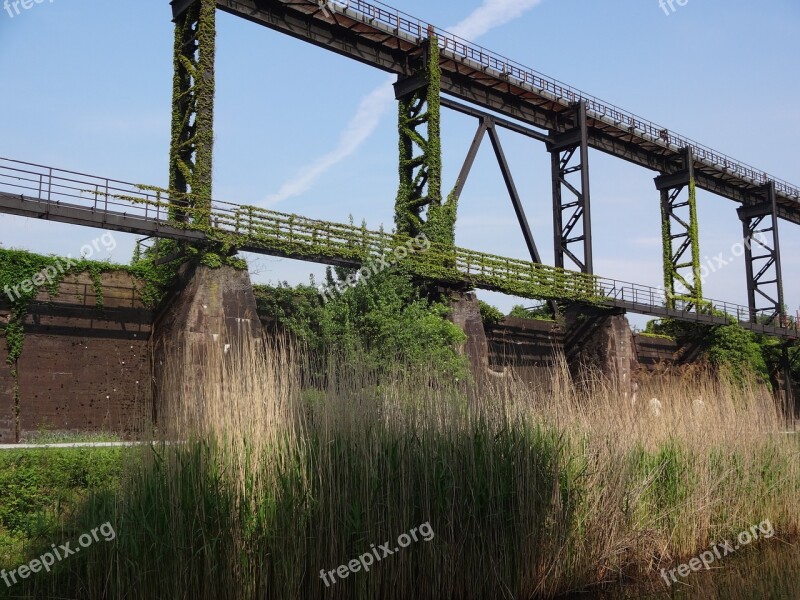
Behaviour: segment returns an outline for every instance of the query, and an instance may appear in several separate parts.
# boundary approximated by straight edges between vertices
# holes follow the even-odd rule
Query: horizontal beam
[[[88,209],[84,206],[44,200],[33,197],[0,192],[0,213],[136,234],[207,244],[215,241],[203,232],[176,228],[161,220],[131,215],[116,211]],[[531,297],[541,298],[523,291],[517,284],[517,277],[523,277],[534,269],[555,270],[551,267],[464,250],[456,248],[456,258],[480,270],[474,273],[468,266],[465,270],[446,269],[442,270],[448,280],[478,288]],[[728,323],[727,317],[661,307],[658,298],[658,290],[596,278],[581,273],[560,271],[565,278],[578,278],[585,283],[593,281],[603,286],[605,298],[598,298],[592,302],[597,305],[620,308],[639,313],[713,325],[720,325]],[[360,267],[364,259],[333,252],[322,253],[309,246],[309,236],[289,236],[288,244],[285,237],[264,238],[262,234],[252,240],[245,233],[239,234],[238,250],[317,263],[354,268]],[[740,321],[741,326],[750,330],[787,339],[799,339],[800,330]],[[337,224],[331,224],[344,231],[352,228],[355,240],[366,233],[360,228]],[[487,275],[479,264],[483,259],[493,263]],[[614,288],[618,293],[628,289],[630,301],[624,295],[612,295]],[[257,225],[257,230],[269,232],[274,229]],[[554,290],[545,300],[558,299]],[[307,220],[314,227],[324,223]],[[241,207],[246,215],[248,207]],[[231,233],[222,228],[221,233]],[[373,236],[382,234],[366,232]],[[637,301],[649,298],[649,302]],[[349,249],[346,243],[343,248]]]
[[[670,190],[689,185],[691,180],[691,172],[687,170],[675,174],[660,176],[655,178],[655,183],[657,191]]]
[[[530,138],[546,143],[550,141],[549,135],[521,124],[513,122],[485,111],[461,103],[446,97],[441,98],[441,106],[448,108],[457,112],[483,120],[487,120],[495,125]]]
[[[92,211],[82,206],[63,203],[42,202],[35,198],[0,191],[0,213],[70,224],[111,230],[140,235],[144,235],[202,244],[207,241],[206,236],[200,232],[181,229],[167,225],[162,221],[147,219],[122,213]]]

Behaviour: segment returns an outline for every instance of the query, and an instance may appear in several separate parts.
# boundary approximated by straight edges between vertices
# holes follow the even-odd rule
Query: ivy
[[[427,61],[421,74],[425,79],[425,86],[399,100],[398,130],[399,134],[399,186],[395,210],[395,220],[399,234],[410,237],[423,234],[431,241],[446,247],[453,247],[455,242],[455,227],[458,198],[454,192],[449,195],[446,201],[442,203],[441,93],[441,82],[440,51],[437,38],[431,35],[427,45]],[[415,155],[415,148],[419,148],[421,155]],[[420,131],[424,126],[426,130],[424,135]],[[425,219],[422,211],[426,211]]]
[[[680,344],[692,343],[701,345],[703,349],[701,357],[716,367],[727,371],[734,380],[741,381],[753,375],[768,385],[770,378],[770,368],[768,364],[769,348],[775,345],[775,339],[764,336],[760,336],[744,328],[730,317],[730,324],[721,326],[707,326],[668,319],[648,322],[644,334],[656,337],[665,337],[675,340]],[[724,314],[714,311],[719,315]]]
[[[215,0],[200,0],[190,5],[176,20],[174,46],[173,108],[171,136],[169,189],[177,192],[170,195],[173,201],[169,215],[177,221],[183,221],[186,216],[185,208],[195,208],[192,216],[200,227],[210,224],[212,190],[213,120],[214,115],[216,8]]]
[[[29,312],[30,305],[43,288],[52,296],[58,296],[61,282],[68,276],[86,272],[91,278],[95,297],[95,307],[102,309],[104,305],[102,279],[102,273],[121,271],[129,273],[140,280],[137,290],[144,304],[154,308],[162,298],[166,281],[152,265],[141,261],[130,267],[113,263],[54,256],[45,256],[21,250],[0,249],[0,291],[3,303],[10,307],[8,322],[3,326],[8,354],[6,360],[9,365],[14,365],[22,354],[24,343],[24,322]]]
[[[677,266],[673,261],[672,217],[669,215],[667,202],[668,192],[662,192],[662,235],[664,282],[668,306],[674,309],[678,301],[686,301],[697,305],[698,309],[705,310],[709,308],[708,303],[703,300],[698,223],[696,203],[696,182],[692,176],[689,183],[689,196],[688,200],[689,212],[688,234],[691,251],[691,262]],[[692,283],[688,282],[679,272],[679,268],[692,267]],[[690,292],[685,295],[677,295],[675,291],[676,283],[680,283]]]

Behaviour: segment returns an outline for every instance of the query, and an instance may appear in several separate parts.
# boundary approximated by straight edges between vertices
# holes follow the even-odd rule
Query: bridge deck
[[[442,89],[445,93],[549,131],[562,132],[569,128],[569,107],[582,99],[587,105],[590,147],[664,174],[672,174],[682,169],[681,150],[688,147],[694,152],[697,186],[742,204],[754,202],[754,195],[769,181],[775,181],[779,217],[800,225],[800,189],[710,148],[533,70],[375,0],[332,0],[323,11],[316,0],[217,0],[218,9],[400,76],[409,76],[420,70],[425,39],[434,31],[442,51]]]
[[[179,223],[169,217],[170,205],[169,191],[149,186],[144,186],[0,158],[0,213],[190,242],[197,244],[224,243],[241,250],[326,264],[356,267],[375,262],[391,249],[409,241],[398,236],[353,226],[310,219],[251,206],[214,201],[210,215],[210,226],[201,227],[188,223]],[[726,324],[733,320],[750,330],[789,339],[800,338],[796,324],[786,327],[750,322],[748,307],[710,300],[703,301],[703,311],[687,302],[680,302],[675,308],[669,307],[663,290],[460,248],[453,250],[433,246],[423,251],[411,252],[402,264],[419,276],[533,299],[566,300],[623,309],[638,313],[712,325]]]

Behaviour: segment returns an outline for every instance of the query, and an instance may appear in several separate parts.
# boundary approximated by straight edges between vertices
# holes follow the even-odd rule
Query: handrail
[[[347,16],[357,16],[374,27],[380,26],[389,33],[399,36],[403,34],[415,36],[418,41],[427,38],[431,33],[436,36],[439,46],[457,58],[472,61],[483,68],[495,70],[499,77],[513,79],[521,85],[530,87],[566,107],[582,100],[586,103],[588,115],[617,127],[625,127],[629,132],[648,137],[651,142],[673,150],[691,148],[695,158],[714,168],[720,168],[758,185],[774,182],[778,193],[800,202],[800,188],[796,186],[684,136],[673,133],[668,129],[532,69],[502,55],[494,52],[376,0],[328,0],[327,10],[338,10]],[[318,0],[305,0],[312,4],[319,5]]]

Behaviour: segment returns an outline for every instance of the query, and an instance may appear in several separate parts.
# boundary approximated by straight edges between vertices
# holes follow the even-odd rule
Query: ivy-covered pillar
[[[440,53],[437,38],[430,34],[426,47],[424,66],[416,75],[399,80],[395,86],[396,97],[399,103],[399,175],[400,181],[395,210],[395,223],[399,234],[412,237],[423,234],[433,243],[454,247],[457,198],[455,193],[450,195],[446,202],[442,202],[441,111],[440,95],[441,87]]]
[[[683,152],[683,164],[681,169],[676,172],[662,175],[655,179],[656,187],[661,193],[662,234],[663,242],[664,286],[668,308],[677,308],[678,302],[682,303],[684,310],[701,309],[703,299],[696,197],[693,156],[691,149],[686,147]],[[684,197],[684,192],[688,192],[688,197]]]
[[[170,156],[169,189],[174,192],[172,218],[181,221],[189,221],[204,227],[209,224],[212,186],[213,124],[215,81],[215,26],[216,0],[171,0],[175,27],[172,126]]]

